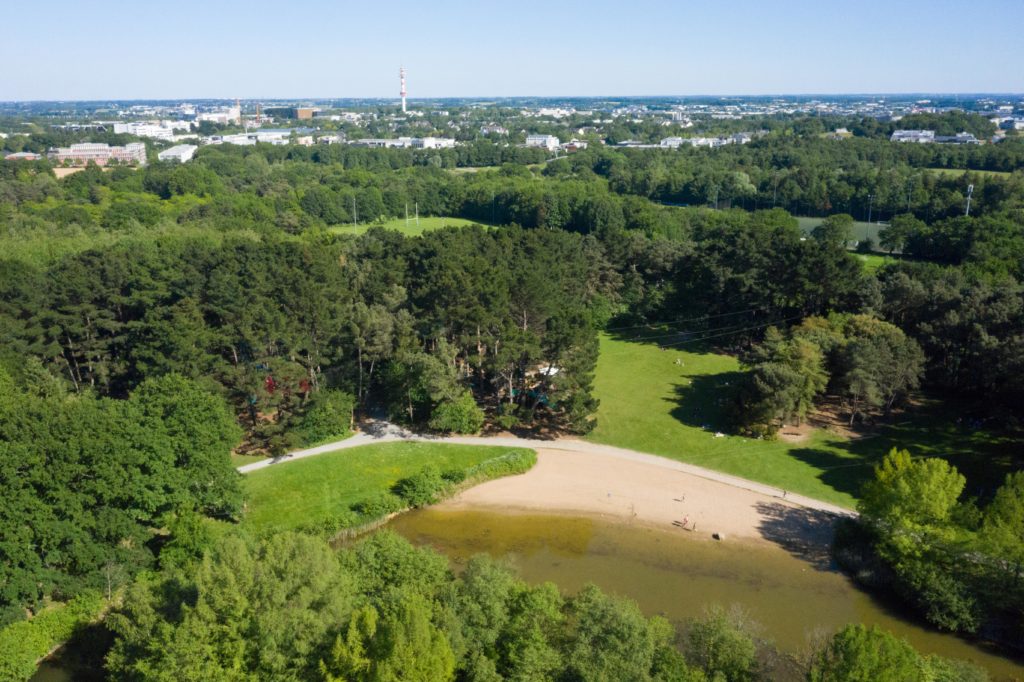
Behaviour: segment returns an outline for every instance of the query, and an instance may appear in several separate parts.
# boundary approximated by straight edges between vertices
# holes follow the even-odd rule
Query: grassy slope
[[[247,475],[244,482],[248,508],[244,522],[258,527],[284,529],[315,521],[348,509],[352,504],[388,490],[399,480],[419,472],[431,462],[441,470],[465,469],[509,452],[511,448],[401,442],[368,445],[329,453],[253,472]]]
[[[879,428],[873,437],[851,440],[823,431],[817,431],[807,440],[793,445],[780,441],[762,441],[734,436],[714,438],[715,431],[729,432],[724,410],[742,374],[735,357],[674,349],[661,350],[654,344],[603,337],[594,390],[600,401],[597,426],[589,440],[644,451],[726,472],[853,508],[860,487],[872,473],[872,465],[894,446],[909,448],[915,455],[946,456],[969,477],[968,489],[995,484],[1014,466],[1014,441],[981,431],[971,431],[933,405],[916,410],[912,423],[901,422]],[[682,359],[683,366],[674,364],[677,358]]]
[[[409,236],[419,235],[426,231],[450,227],[462,227],[479,223],[475,221],[454,217],[420,217],[418,227],[414,218],[410,218],[408,227],[404,218],[400,218],[381,223],[361,224],[357,227],[352,224],[331,226],[328,230],[336,234],[349,234],[356,235],[364,233],[371,227],[376,226],[399,231]]]

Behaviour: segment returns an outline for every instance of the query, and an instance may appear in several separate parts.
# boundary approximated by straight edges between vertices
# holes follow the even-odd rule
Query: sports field
[[[927,168],[928,171],[942,175],[958,177],[966,173],[994,177],[1005,177],[1011,174],[1005,171],[978,170],[970,169],[929,168]]]
[[[862,241],[868,238],[872,239],[876,245],[880,242],[878,234],[886,225],[875,222],[855,221],[851,230],[852,239],[858,241]],[[796,217],[802,232],[806,235],[810,235],[814,228],[820,225],[824,220],[824,218],[818,217]]]
[[[415,236],[427,231],[450,227],[463,227],[479,223],[475,221],[454,217],[421,217],[417,220],[411,217],[407,222],[404,218],[366,224],[361,223],[357,226],[352,224],[331,226],[328,231],[337,234],[350,234],[357,235],[365,233],[371,227],[380,227],[387,229],[399,231],[409,236]]]

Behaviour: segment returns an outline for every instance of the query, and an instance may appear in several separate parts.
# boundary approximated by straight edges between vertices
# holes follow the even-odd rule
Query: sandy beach
[[[801,507],[779,496],[771,496],[648,463],[627,460],[607,455],[540,448],[537,465],[526,474],[494,480],[469,489],[439,505],[438,509],[472,509],[581,514],[660,528],[710,540],[716,533],[727,541],[765,542],[793,549],[827,546],[834,515]]]

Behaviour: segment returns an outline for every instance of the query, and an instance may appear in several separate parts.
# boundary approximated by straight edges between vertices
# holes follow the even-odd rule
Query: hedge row
[[[399,480],[390,491],[383,491],[373,496],[355,503],[348,509],[331,516],[308,523],[300,527],[301,531],[331,538],[347,533],[356,534],[376,527],[393,515],[407,510],[433,504],[452,495],[460,489],[497,478],[524,473],[535,465],[537,457],[533,450],[516,449],[463,470],[450,470],[442,472],[435,466],[429,465],[415,475]]]
[[[31,619],[13,623],[0,630],[0,682],[24,682],[36,672],[38,661],[58,645],[71,637],[77,627],[95,620],[103,610],[105,602],[101,595],[95,592],[87,592],[77,596],[66,604],[43,611]]]

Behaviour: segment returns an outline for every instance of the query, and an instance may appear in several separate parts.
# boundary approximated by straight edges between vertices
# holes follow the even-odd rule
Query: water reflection
[[[996,680],[1024,679],[1024,666],[952,636],[932,631],[908,621],[856,588],[847,578],[833,569],[821,542],[813,542],[816,533],[826,533],[829,519],[781,505],[766,504],[764,522],[761,530],[767,539],[782,548],[696,539],[684,533],[600,522],[587,518],[467,511],[424,510],[396,518],[390,527],[417,544],[428,544],[449,556],[457,567],[473,555],[484,552],[508,560],[526,581],[534,582],[550,581],[571,592],[592,581],[608,591],[635,599],[647,614],[662,614],[675,622],[699,615],[706,603],[741,604],[783,651],[798,653],[805,650],[810,639],[852,622],[876,624],[906,638],[921,651],[970,660],[987,668]]]

